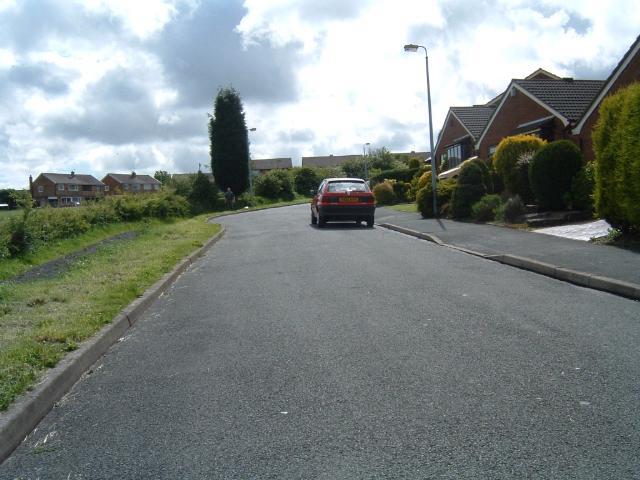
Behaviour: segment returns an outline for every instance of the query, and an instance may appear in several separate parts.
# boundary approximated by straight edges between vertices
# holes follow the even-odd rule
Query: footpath
[[[381,226],[485,258],[521,268],[586,287],[604,291],[634,299],[640,300],[640,254],[615,247],[602,245],[595,245],[588,242],[497,226],[454,221],[445,219],[422,219],[418,213],[404,213],[382,207],[376,210],[376,223]]]

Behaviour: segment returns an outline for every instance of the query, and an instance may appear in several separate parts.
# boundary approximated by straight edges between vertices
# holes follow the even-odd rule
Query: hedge
[[[595,196],[596,213],[607,220],[612,226],[626,232],[632,229],[640,230],[640,83],[637,82],[608,97],[602,103],[599,113],[599,120],[594,130],[593,139],[595,158]]]
[[[512,194],[518,194],[526,199],[532,195],[528,187],[528,168],[523,164],[527,154],[538,151],[546,142],[538,137],[530,135],[517,135],[504,138],[499,144],[493,157],[493,166],[502,179],[505,187],[508,192]]]

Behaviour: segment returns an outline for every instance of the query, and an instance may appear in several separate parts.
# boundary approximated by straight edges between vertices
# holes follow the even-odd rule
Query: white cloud
[[[92,0],[71,3],[59,0],[0,1],[0,164],[0,187],[25,185],[30,173],[74,170],[101,176],[108,171],[193,171],[209,162],[206,117],[219,86],[234,85],[243,97],[248,126],[258,128],[250,134],[252,158],[310,155],[360,153],[364,142],[400,150],[426,150],[428,142],[424,54],[404,53],[402,46],[410,42],[428,46],[435,134],[450,106],[485,102],[503,90],[512,77],[523,77],[540,66],[563,76],[605,78],[637,36],[640,14],[633,0],[610,2],[571,0],[521,1],[409,0],[377,0],[349,2],[342,0],[255,0],[215,2],[187,0],[136,2],[129,0]]]

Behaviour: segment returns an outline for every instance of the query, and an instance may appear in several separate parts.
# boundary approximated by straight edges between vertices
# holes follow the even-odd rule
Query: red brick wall
[[[592,133],[593,129],[597,123],[599,116],[599,104],[586,121],[581,130],[580,136],[582,140],[582,151],[585,161],[594,161],[594,156],[592,140]],[[609,94],[613,94],[618,90],[634,82],[640,81],[640,54],[636,54],[621,74],[610,88]]]
[[[122,189],[120,183],[110,176],[107,176],[101,180],[105,185],[108,185],[109,189],[108,191],[105,191],[105,195],[111,195],[120,194],[122,193]]]
[[[467,131],[457,119],[452,115],[450,115],[446,123],[443,127],[443,132],[435,154],[436,162],[436,166],[439,167],[440,161],[440,157],[445,150],[445,146],[449,145],[456,139],[468,135]]]
[[[520,91],[516,89],[516,95],[512,97],[509,92],[506,93],[507,98],[489,128],[486,132],[478,149],[478,156],[486,160],[488,157],[488,150],[490,146],[495,146],[504,138],[512,134],[513,130],[517,128],[518,125],[552,115],[551,113]],[[554,129],[558,128],[554,123]]]

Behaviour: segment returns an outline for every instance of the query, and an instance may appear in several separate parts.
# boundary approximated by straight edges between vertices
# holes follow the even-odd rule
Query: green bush
[[[594,212],[594,203],[593,196],[595,185],[595,175],[593,163],[588,163],[576,174],[572,181],[571,190],[565,196],[565,203],[569,208],[579,210],[586,212]]]
[[[294,198],[294,186],[292,176],[288,170],[280,169],[272,170],[261,176],[257,177],[254,183],[254,190],[256,195],[271,199],[282,199],[289,200]]]
[[[572,180],[582,167],[582,156],[578,147],[573,143],[567,140],[559,140],[543,146],[535,155],[531,161],[529,168],[529,178],[532,189],[538,202],[539,208],[544,210],[555,209],[561,209],[565,207],[565,195],[571,190]]]
[[[373,194],[375,198],[377,204],[382,205],[389,205],[393,204],[396,198],[393,188],[391,184],[386,182],[384,182],[376,185],[373,189]]]
[[[520,197],[518,195],[510,198],[497,209],[496,213],[496,217],[502,221],[509,223],[517,223],[524,214],[525,212],[525,207]]]
[[[457,183],[455,179],[445,179],[447,180],[442,180],[437,183],[436,196],[439,216],[445,216],[448,214],[450,201]],[[429,218],[433,217],[432,194],[432,185],[430,180],[423,188],[419,189],[416,195],[416,201],[417,207],[423,218]]]
[[[593,138],[595,157],[595,196],[596,213],[607,220],[613,227],[625,232],[635,229],[640,229],[640,82],[636,82],[605,99],[600,107],[598,123],[594,129]]]
[[[410,170],[411,169],[419,169],[422,165],[423,163],[421,159],[417,157],[410,157],[408,160],[407,164]]]
[[[471,207],[483,197],[488,191],[484,183],[485,177],[482,167],[476,161],[464,162],[458,176],[457,184],[451,199],[450,211],[452,217],[458,219],[467,218],[471,216]],[[488,178],[488,169],[486,175]]]
[[[395,180],[399,182],[410,182],[413,178],[418,172],[420,168],[404,168],[389,170],[385,170],[381,172],[381,173],[371,177],[371,183],[374,184],[380,183],[386,180]]]
[[[145,218],[166,218],[186,216],[190,213],[190,206],[186,199],[171,192],[163,192],[135,195],[113,196],[78,207],[68,208],[56,208],[46,207],[34,210],[23,206],[23,215],[12,218],[0,227],[0,256],[11,257],[22,255],[52,241],[76,236],[86,232],[95,226],[126,221],[136,221]]]
[[[490,194],[484,196],[471,207],[471,215],[474,220],[478,222],[483,222],[495,220],[497,210],[503,204],[500,195],[494,194]]]
[[[302,167],[300,168],[295,168],[293,171],[295,190],[298,194],[308,196],[310,195],[310,190],[315,190],[323,179],[318,174],[316,169],[309,167]]]
[[[528,181],[523,179],[528,175],[528,169],[524,166],[526,155],[531,152],[537,152],[546,142],[538,137],[530,135],[517,135],[504,138],[499,144],[493,157],[493,165],[496,171],[500,176],[507,191],[511,194],[523,195],[526,197],[530,194],[528,188]]]

